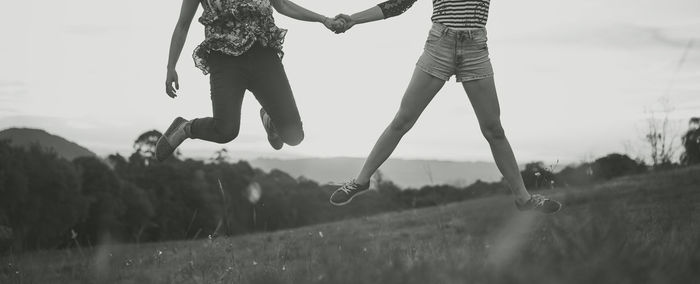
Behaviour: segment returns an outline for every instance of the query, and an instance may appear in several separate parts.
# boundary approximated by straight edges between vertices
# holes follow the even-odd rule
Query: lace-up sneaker
[[[174,120],[166,131],[159,139],[157,142],[155,152],[156,159],[159,161],[163,161],[172,155],[175,150],[182,142],[188,138],[188,134],[186,129],[185,129],[189,121],[181,117],[174,118]]]
[[[276,150],[280,150],[283,146],[283,142],[281,138],[277,133],[272,122],[270,117],[262,107],[260,113],[261,120],[266,131],[268,141],[272,147],[272,148]]]
[[[361,194],[365,192],[369,189],[369,184],[362,185],[355,182],[355,179],[344,184],[333,193],[330,198],[330,203],[334,205],[339,206],[344,205],[350,203],[352,199],[356,196]]]
[[[562,205],[558,201],[550,199],[544,196],[537,194],[532,194],[530,199],[524,202],[518,202],[516,199],[515,204],[519,210],[524,211],[532,210],[547,214],[552,214],[557,212],[561,209]]]

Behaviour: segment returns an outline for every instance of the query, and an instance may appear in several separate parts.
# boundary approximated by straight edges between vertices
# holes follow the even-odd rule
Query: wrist
[[[356,24],[362,23],[366,22],[362,19],[362,16],[358,14],[360,13],[356,13],[349,16],[350,17],[352,22]]]

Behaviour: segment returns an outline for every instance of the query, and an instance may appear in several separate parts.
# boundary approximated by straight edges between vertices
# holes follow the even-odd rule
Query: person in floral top
[[[199,6],[204,9],[199,21],[205,28],[205,39],[194,51],[193,58],[197,67],[210,76],[210,86],[213,116],[188,120],[178,116],[158,141],[156,147],[156,158],[161,161],[167,159],[182,142],[188,138],[199,139],[219,143],[227,143],[236,138],[239,132],[241,107],[243,96],[246,90],[251,91],[262,106],[260,116],[271,146],[279,151],[284,144],[297,145],[302,141],[304,136],[301,119],[281,60],[283,55],[282,47],[286,31],[274,25],[273,8],[279,13],[298,20],[323,23],[327,28],[336,31],[343,27],[344,20],[329,18],[308,10],[288,0],[183,0],[179,18],[171,39],[165,86],[166,94],[172,98],[176,98],[179,87],[179,81],[175,68],[181,52],[192,20]]]

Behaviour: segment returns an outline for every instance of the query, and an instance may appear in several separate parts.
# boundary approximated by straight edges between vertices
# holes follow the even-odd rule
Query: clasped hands
[[[327,18],[323,23],[328,29],[336,33],[336,34],[343,33],[349,29],[357,23],[350,16],[345,14],[340,14],[332,18]]]

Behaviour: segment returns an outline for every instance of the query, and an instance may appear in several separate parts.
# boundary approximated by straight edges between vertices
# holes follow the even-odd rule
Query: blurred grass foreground
[[[408,210],[270,233],[259,233],[227,238],[211,238],[202,240],[74,248],[56,251],[41,251],[1,257],[0,283],[700,283],[700,166],[624,177],[593,186],[559,189],[550,193],[565,202],[565,208],[555,215],[547,216],[516,211],[509,196],[495,196],[428,208]]]

